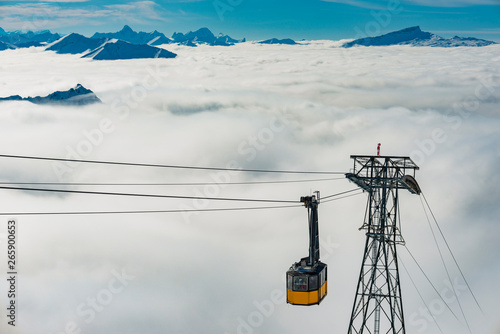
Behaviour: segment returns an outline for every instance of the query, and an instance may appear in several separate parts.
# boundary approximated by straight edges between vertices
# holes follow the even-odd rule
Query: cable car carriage
[[[316,192],[317,197],[313,196],[301,197],[300,201],[303,202],[308,211],[309,221],[309,256],[301,259],[300,261],[293,264],[287,272],[287,303],[295,305],[306,305],[306,306],[319,304],[327,294],[327,265],[319,261],[319,237],[317,208],[319,203],[319,192]]]

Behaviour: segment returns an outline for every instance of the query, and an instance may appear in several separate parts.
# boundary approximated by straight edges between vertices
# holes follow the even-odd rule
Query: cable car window
[[[325,280],[325,269],[323,269],[320,273],[320,282],[321,286],[324,284]]]
[[[292,290],[292,280],[293,276],[291,275],[286,275],[288,276],[287,279],[287,288],[291,290]]]
[[[309,279],[309,290],[317,290],[318,288],[318,276],[316,275],[314,276],[310,276]]]
[[[296,291],[307,291],[308,289],[308,277],[306,276],[297,276],[293,277],[293,290]]]

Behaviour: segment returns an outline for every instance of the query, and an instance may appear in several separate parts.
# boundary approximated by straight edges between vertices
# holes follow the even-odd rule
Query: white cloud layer
[[[178,58],[103,62],[45,52],[38,48],[0,51],[0,95],[44,95],[81,84],[95,92],[105,103],[82,108],[41,106],[23,102],[1,103],[0,124],[1,154],[12,154],[63,157],[70,154],[89,159],[223,167],[232,161],[245,168],[350,171],[350,154],[374,154],[379,141],[384,155],[412,155],[421,167],[416,176],[487,316],[482,318],[469,294],[461,290],[462,304],[475,333],[497,334],[499,325],[496,315],[499,241],[499,196],[497,171],[500,160],[499,46],[476,48],[428,48],[396,47],[339,49],[336,42],[322,41],[300,46],[270,46],[245,43],[228,48],[167,46]],[[366,198],[362,195],[320,205],[320,233],[322,240],[322,257],[329,266],[329,294],[319,307],[304,308],[271,302],[273,295],[286,292],[283,278],[289,266],[307,253],[307,216],[305,208],[223,213],[83,216],[19,216],[19,325],[17,334],[59,333],[73,323],[85,333],[244,333],[242,322],[249,323],[264,303],[268,309],[253,333],[343,332],[347,330],[365,236],[356,229],[362,224]],[[231,174],[86,165],[70,166],[1,158],[0,180],[31,182],[189,182],[223,180],[238,181],[298,179],[294,176]],[[45,211],[143,210],[232,207],[246,204],[156,199],[102,197],[79,195],[60,196],[1,190],[2,212]],[[227,197],[297,200],[317,189],[323,196],[354,188],[346,180],[328,182],[209,187],[106,187],[108,191],[142,192]],[[418,197],[408,194],[400,196],[403,233],[409,247],[440,290],[446,289],[445,276]],[[421,314],[423,305],[404,270],[401,274],[408,332],[435,334],[439,330]],[[401,256],[427,303],[438,307],[439,300],[402,248]],[[467,333],[446,310],[436,309],[435,316],[443,332]],[[0,242],[5,243],[6,218],[0,218]],[[0,283],[0,303],[6,303],[5,284]],[[120,286],[115,277],[124,270],[127,278]],[[451,308],[459,315],[458,304],[452,302]],[[452,281],[460,275],[451,270]],[[76,187],[93,191],[99,187]],[[7,272],[2,260],[0,273]],[[91,307],[93,298],[101,302]]]

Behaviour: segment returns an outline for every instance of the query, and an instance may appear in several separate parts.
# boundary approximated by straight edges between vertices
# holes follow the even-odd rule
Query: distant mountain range
[[[230,46],[241,42],[245,42],[247,39],[238,40],[234,39],[227,35],[220,34],[216,37],[208,28],[202,28],[194,32],[191,31],[185,34],[181,33],[174,33],[172,36],[173,42],[176,43],[192,46],[196,46],[196,44],[206,44],[214,46]]]
[[[344,44],[343,47],[349,48],[355,46],[378,46],[401,45],[421,46],[442,47],[456,47],[461,46],[478,47],[496,44],[495,42],[469,37],[464,38],[456,36],[452,38],[447,39],[431,33],[422,31],[419,26],[415,26],[375,37],[370,37],[358,39]]]
[[[76,88],[72,88],[67,91],[57,91],[44,97],[36,96],[38,97],[28,97],[24,98],[18,95],[8,97],[0,98],[0,102],[3,101],[28,101],[37,104],[50,104],[73,105],[85,105],[95,103],[101,103],[101,100],[90,90],[84,87],[80,84],[77,84]]]
[[[229,46],[247,41],[245,39],[237,40],[221,33],[216,37],[207,27],[186,33],[174,32],[171,38],[158,31],[150,32],[136,32],[130,26],[126,25],[120,31],[107,33],[96,33],[90,38],[74,33],[62,37],[58,34],[49,31],[33,32],[7,32],[0,27],[0,51],[26,47],[36,47],[45,46],[47,50],[63,54],[82,54],[82,58],[91,58],[97,60],[107,60],[149,58],[175,58],[176,54],[156,46],[168,44],[176,44],[194,47],[199,45],[224,46]],[[374,37],[368,37],[359,39],[343,44],[342,47],[348,48],[356,46],[380,46],[399,45],[445,47],[454,47],[461,46],[478,47],[496,44],[495,42],[469,37],[464,38],[457,36],[447,39],[431,33],[422,31],[420,27],[416,26]],[[293,45],[300,44],[291,39],[281,39],[274,38],[257,42],[261,44],[280,44]]]
[[[102,38],[117,39],[128,42],[133,44],[137,44],[142,45],[142,44],[155,45],[169,44],[172,43],[172,40],[156,30],[152,33],[140,32],[136,32],[131,29],[128,25],[125,25],[122,30],[114,33],[100,33],[96,32],[91,38],[96,39]]]
[[[57,34],[53,34],[48,31],[37,33],[6,32],[0,27],[0,51],[33,46],[46,46],[46,50],[62,54],[83,54],[81,58],[91,58],[97,60],[107,60],[153,58],[175,58],[176,54],[155,46],[175,43],[194,47],[201,44],[216,46],[230,46],[247,40],[237,40],[227,35],[220,34],[216,37],[208,28],[202,28],[194,32],[182,33],[174,33],[171,39],[156,30],[150,33],[142,32],[136,32],[126,24],[121,31],[106,33],[96,33],[90,38],[76,33],[72,33],[62,37]]]
[[[90,38],[114,38],[134,44],[138,44],[159,45],[175,43],[191,46],[195,46],[202,44],[225,46],[233,45],[236,43],[245,42],[245,39],[239,40],[234,39],[226,35],[220,34],[216,37],[208,28],[202,28],[193,32],[191,31],[186,34],[175,32],[170,39],[162,33],[155,31],[151,33],[141,32],[136,32],[126,24],[120,31],[112,33],[96,33]]]
[[[102,44],[104,40],[115,39],[138,45],[148,45],[155,46],[167,44],[177,44],[190,46],[194,47],[203,44],[215,46],[230,46],[239,43],[247,42],[245,38],[239,40],[221,33],[216,36],[207,28],[201,28],[195,31],[190,31],[187,33],[174,32],[171,38],[156,30],[153,32],[136,32],[130,26],[126,25],[118,32],[101,33],[97,32],[89,39],[100,40],[93,43],[95,47]],[[49,31],[45,31],[37,33],[30,32],[26,33],[16,32],[6,32],[0,27],[0,50],[13,49],[20,47],[41,46],[52,43],[62,37],[58,34],[53,34]],[[260,42],[264,44],[295,44],[294,40],[288,39],[279,40],[275,38]],[[81,36],[81,40],[88,37],[77,34]],[[91,42],[86,41],[86,45]]]
[[[54,34],[47,30],[36,32],[29,31],[27,32],[21,32],[17,31],[11,32],[6,32],[4,29],[0,28],[0,50],[13,49],[34,46],[40,46],[44,43],[49,43],[55,41],[61,37],[59,34],[55,33]]]

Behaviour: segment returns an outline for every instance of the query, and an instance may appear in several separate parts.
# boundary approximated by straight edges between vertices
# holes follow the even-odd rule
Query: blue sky
[[[418,25],[425,31],[429,31],[445,37],[458,36],[472,36],[500,42],[500,0],[382,0],[376,1],[362,0],[197,0],[129,1],[81,0],[9,1],[0,0],[0,26],[8,31],[17,30],[49,30],[61,33],[78,32],[88,36],[97,31],[102,32],[119,31],[126,23],[135,30],[148,31],[158,30],[169,36],[174,32],[185,32],[203,27],[207,27],[215,33],[223,32],[235,38],[262,39],[274,37],[283,38],[288,37],[296,39],[335,39],[352,38],[377,35],[411,26]]]

